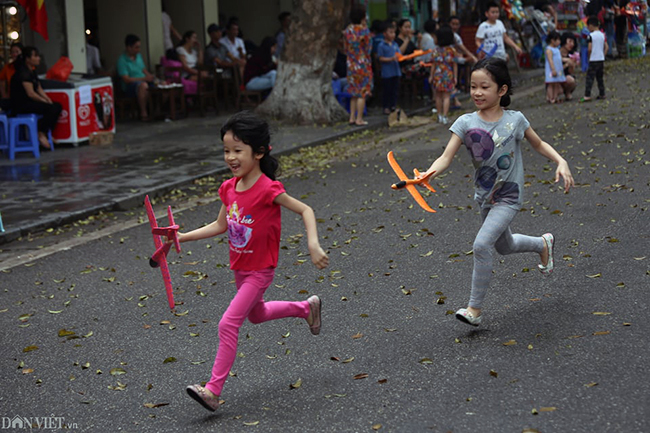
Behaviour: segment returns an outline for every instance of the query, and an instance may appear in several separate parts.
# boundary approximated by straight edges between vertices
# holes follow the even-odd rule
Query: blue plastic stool
[[[37,122],[44,116],[37,114],[18,114],[17,117],[34,117]],[[54,148],[52,136],[52,131],[48,129],[48,141],[50,145],[50,150],[54,152]],[[22,135],[21,138],[25,138]]]
[[[332,80],[333,93],[339,104],[344,107],[349,114],[350,110],[350,106],[352,95],[349,93],[343,91],[341,87],[341,82],[338,80]],[[367,113],[367,106],[364,106],[364,115],[368,114]]]
[[[9,137],[8,139],[9,123],[6,114],[0,112],[0,150],[4,152],[9,149]]]
[[[40,158],[38,134],[36,116],[32,116],[9,118],[9,160],[15,160],[15,153],[22,152],[33,152],[35,158]],[[25,127],[27,130],[25,136],[21,138],[21,127]]]

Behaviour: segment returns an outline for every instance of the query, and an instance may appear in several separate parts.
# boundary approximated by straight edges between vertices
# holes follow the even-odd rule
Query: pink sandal
[[[215,396],[202,386],[197,384],[198,385],[191,385],[186,388],[188,395],[208,410],[213,412],[217,410],[221,403],[219,396]]]
[[[314,295],[309,298],[308,301],[310,308],[310,314],[312,319],[312,323],[310,325],[310,330],[313,335],[317,335],[320,333],[321,323],[321,306],[322,302],[318,296]]]

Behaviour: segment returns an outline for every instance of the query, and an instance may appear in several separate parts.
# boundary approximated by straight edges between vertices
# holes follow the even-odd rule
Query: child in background
[[[607,55],[609,47],[604,35],[599,29],[599,23],[598,18],[593,16],[588,18],[587,22],[587,26],[590,33],[588,40],[589,64],[587,72],[585,87],[585,95],[579,102],[586,102],[591,101],[591,91],[595,77],[597,81],[599,91],[599,95],[596,99],[606,99],[603,73],[605,56]]]
[[[321,302],[319,296],[311,296],[308,300],[300,302],[264,302],[263,295],[273,280],[278,260],[281,225],[281,206],[302,216],[307,234],[308,246],[312,261],[317,268],[322,269],[328,265],[328,257],[319,244],[314,213],[310,207],[288,195],[281,183],[275,180],[275,173],[278,167],[278,161],[271,155],[269,125],[255,114],[245,111],[233,115],[220,130],[224,146],[224,159],[235,177],[224,182],[218,190],[223,204],[215,221],[208,225],[187,233],[178,233],[179,242],[184,242],[208,238],[228,231],[230,251],[230,267],[234,271],[237,292],[218,324],[219,345],[210,380],[205,387],[198,385],[188,386],[186,390],[190,396],[208,410],[214,411],[219,407],[221,391],[235,359],[239,330],[246,318],[254,324],[286,317],[297,317],[304,318],[315,336],[320,332],[321,320]]]
[[[555,182],[563,177],[565,193],[575,184],[567,162],[552,146],[541,140],[522,113],[503,109],[510,104],[511,82],[506,61],[492,57],[478,62],[472,69],[470,95],[479,111],[458,117],[450,129],[452,135],[443,153],[419,178],[439,176],[448,168],[460,147],[464,144],[469,151],[475,170],[475,199],[478,203],[483,223],[474,241],[473,250],[474,265],[470,300],[467,308],[461,308],[456,313],[456,319],[473,326],[478,326],[482,321],[481,308],[491,280],[493,267],[492,252],[494,248],[501,255],[525,252],[536,252],[540,257],[539,270],[544,274],[552,273],[554,266],[553,252],[554,238],[550,232],[538,237],[511,233],[510,224],[523,205],[524,173],[521,148],[521,143],[525,137],[538,153],[556,163]]]
[[[384,33],[384,40],[378,45],[378,56],[381,66],[381,71],[383,94],[383,110],[384,114],[389,114],[396,109],[397,103],[401,71],[399,63],[397,59],[400,52],[399,47],[395,41],[395,27],[387,24]]]
[[[460,55],[462,55],[458,62],[461,67],[461,71],[465,68],[469,68],[478,61],[475,55],[470,52],[465,46],[459,33],[461,26],[459,16],[451,16],[449,19],[449,24],[454,34],[454,47]],[[452,93],[453,103],[450,109],[461,109],[461,104],[457,96],[460,91],[458,89],[453,95]],[[461,72],[460,77],[465,76]],[[469,82],[464,84],[468,86]],[[459,84],[457,79],[457,81],[457,87]]]
[[[559,102],[558,98],[562,91],[562,83],[566,83],[566,78],[564,71],[562,57],[560,50],[561,36],[557,31],[550,31],[547,37],[547,46],[545,58],[545,78],[547,94],[546,101],[552,104]]]
[[[454,48],[454,34],[452,30],[449,26],[442,26],[436,33],[438,45],[434,50],[432,54],[432,60],[434,64],[431,70],[429,81],[435,93],[435,100],[439,123],[446,124],[450,121],[447,118],[450,106],[450,97],[455,88],[457,82],[458,68],[454,59],[457,54]]]
[[[497,49],[493,56],[508,61],[508,56],[505,50],[505,43],[513,48],[518,55],[522,53],[521,49],[508,35],[502,21],[498,19],[500,11],[499,6],[495,3],[488,3],[485,15],[487,20],[480,24],[476,34],[476,46],[479,47],[484,43],[484,48],[479,54],[479,59],[485,58],[485,52],[490,52],[496,43]]]

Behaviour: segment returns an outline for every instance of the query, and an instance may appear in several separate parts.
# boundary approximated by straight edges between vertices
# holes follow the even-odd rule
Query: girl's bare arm
[[[308,247],[312,261],[317,268],[323,269],[329,265],[329,259],[326,253],[324,252],[319,243],[315,216],[312,208],[300,201],[290,196],[286,193],[282,193],[275,198],[274,202],[302,216],[307,234],[308,243]]]
[[[216,236],[222,234],[227,230],[226,208],[222,203],[218,217],[214,222],[205,226],[186,233],[179,232],[178,235],[179,242],[193,241]]]
[[[543,141],[531,127],[529,127],[525,132],[525,137],[536,151],[543,156],[553,161],[558,165],[555,176],[555,183],[559,182],[560,177],[563,177],[565,192],[569,192],[570,188],[575,185],[568,163],[551,145]]]
[[[462,144],[462,140],[456,134],[452,133],[451,137],[443,153],[440,157],[435,160],[426,172],[421,174],[420,177],[425,177],[432,173],[432,177],[436,177],[446,170],[452,162],[453,158]]]

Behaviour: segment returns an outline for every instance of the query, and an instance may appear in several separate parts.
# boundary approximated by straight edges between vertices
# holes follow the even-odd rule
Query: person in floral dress
[[[350,14],[350,19],[351,23],[344,32],[345,40],[345,49],[347,57],[348,83],[348,93],[351,94],[349,123],[352,125],[365,125],[368,123],[363,120],[363,114],[365,107],[365,98],[371,94],[371,87],[373,78],[371,56],[372,43],[369,31],[367,25],[366,13],[365,8],[359,7],[352,10]]]
[[[439,123],[446,124],[449,122],[447,116],[449,111],[450,101],[450,97],[455,88],[457,80],[457,64],[453,61],[456,56],[456,52],[453,47],[454,41],[454,35],[452,29],[445,25],[436,32],[438,42],[438,46],[433,51],[432,61],[434,64],[431,69],[431,74],[429,78],[434,93]]]

